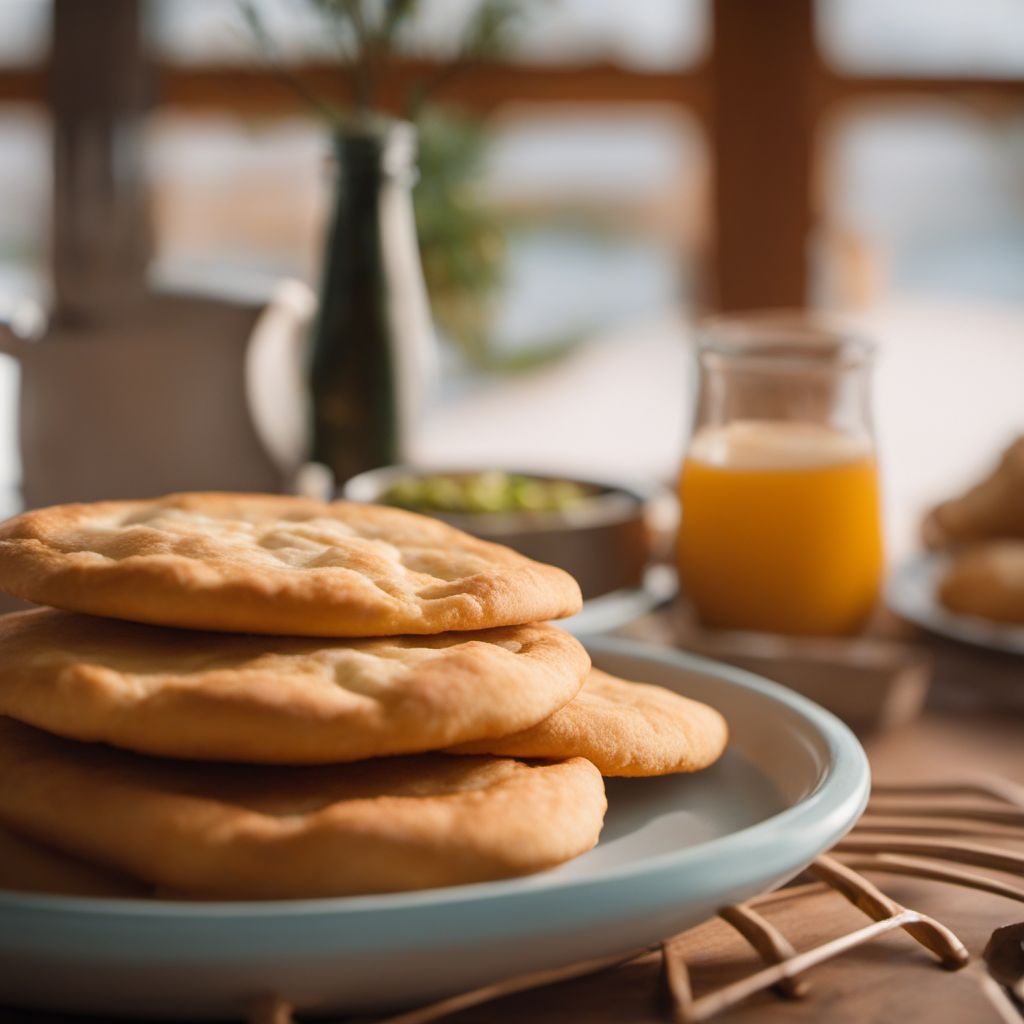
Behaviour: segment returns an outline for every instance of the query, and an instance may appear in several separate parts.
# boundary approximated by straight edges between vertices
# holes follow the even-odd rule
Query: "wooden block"
[[[681,608],[672,617],[672,642],[683,649],[742,667],[793,689],[827,708],[860,733],[893,728],[914,720],[922,709],[933,675],[933,658],[921,647],[868,635],[845,638],[810,638],[705,629],[696,624]]]

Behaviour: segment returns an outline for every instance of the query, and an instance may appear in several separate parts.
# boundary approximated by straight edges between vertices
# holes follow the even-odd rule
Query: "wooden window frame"
[[[489,114],[507,105],[669,105],[687,111],[703,129],[711,155],[712,221],[700,299],[703,307],[725,310],[805,306],[809,297],[809,240],[820,216],[813,197],[816,144],[826,120],[852,104],[915,97],[948,98],[986,112],[1019,109],[1024,101],[1024,78],[875,76],[843,73],[827,65],[816,43],[813,0],[712,0],[711,36],[706,54],[696,65],[676,71],[638,71],[602,61],[585,65],[473,64],[443,82],[436,97],[473,113]],[[151,66],[150,105],[190,112],[224,111],[242,116],[281,117],[304,112],[303,102],[274,70],[255,67],[183,66],[165,62]],[[0,69],[0,103],[53,104],[60,79],[47,64],[23,69]],[[381,83],[381,105],[396,109],[409,86],[438,68],[425,59],[398,62]],[[329,64],[312,62],[293,69],[320,94],[342,105],[350,100],[343,77]],[[70,9],[82,0],[54,0],[58,10]],[[90,16],[95,19],[101,0],[89,0]],[[122,7],[138,0],[102,0]]]

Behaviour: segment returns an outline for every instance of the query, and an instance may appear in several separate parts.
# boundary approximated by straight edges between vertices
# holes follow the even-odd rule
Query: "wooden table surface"
[[[1024,784],[1024,659],[987,654],[958,645],[921,639],[934,651],[937,673],[924,714],[910,725],[864,738],[876,781],[949,780],[977,772],[993,772]],[[926,952],[902,932],[896,932],[808,972],[811,991],[803,1001],[788,1001],[764,993],[714,1019],[732,1024],[784,1024],[807,1021],[835,1024],[985,1024],[1005,1022],[979,986],[976,962],[954,974],[939,968]],[[670,1020],[660,982],[657,958],[650,958],[594,976],[529,992],[445,1019],[454,1024],[553,1024],[583,1020],[595,1024],[659,1024]],[[896,901],[929,914],[952,928],[976,958],[995,927],[1024,920],[1024,905],[983,893],[914,879],[874,876],[873,880]],[[686,946],[696,996],[752,971],[759,965],[752,953],[722,921],[712,921],[689,933]],[[802,948],[868,922],[866,918],[831,892],[772,909],[767,915]],[[82,1018],[0,1009],[1,1024],[69,1024]]]

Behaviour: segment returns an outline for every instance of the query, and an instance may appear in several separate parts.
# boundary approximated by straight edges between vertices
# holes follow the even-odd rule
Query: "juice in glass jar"
[[[871,441],[822,424],[780,421],[735,420],[723,425],[700,428],[692,439],[680,478],[682,515],[677,556],[683,587],[703,623],[717,627],[799,634],[842,634],[856,631],[869,614],[877,598],[883,570],[878,474]]]

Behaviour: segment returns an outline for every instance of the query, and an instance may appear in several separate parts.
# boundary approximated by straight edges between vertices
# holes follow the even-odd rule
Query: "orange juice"
[[[855,631],[869,614],[878,594],[883,565],[878,477],[871,443],[816,424],[742,421],[700,430],[693,439],[680,478],[682,510],[678,555],[682,585],[704,622],[713,626],[797,634],[840,634]]]

